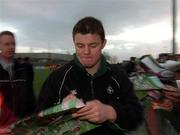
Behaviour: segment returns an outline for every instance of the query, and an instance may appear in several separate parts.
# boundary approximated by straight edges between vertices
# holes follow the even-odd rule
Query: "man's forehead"
[[[101,35],[88,33],[86,34],[77,33],[77,35],[76,33],[74,39],[78,40],[77,39],[85,40],[89,39],[96,40],[100,40],[101,39],[100,36]]]
[[[4,40],[3,41],[5,40],[10,41],[8,40],[14,41],[15,40],[13,36],[11,35],[1,35],[0,37],[0,41]]]
[[[0,35],[0,38],[15,38],[11,35],[5,34],[4,35]]]
[[[13,45],[17,44],[15,42],[15,38],[11,35],[1,35],[0,38],[0,45],[5,44],[15,44]]]

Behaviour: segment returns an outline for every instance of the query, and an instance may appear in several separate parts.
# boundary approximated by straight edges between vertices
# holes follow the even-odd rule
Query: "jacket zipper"
[[[13,79],[14,81],[14,73],[12,68],[12,74],[10,75],[8,71],[8,73],[10,81],[11,87],[14,88]]]
[[[91,91],[92,99],[95,99],[94,91],[93,82],[93,78],[91,76],[90,85]]]

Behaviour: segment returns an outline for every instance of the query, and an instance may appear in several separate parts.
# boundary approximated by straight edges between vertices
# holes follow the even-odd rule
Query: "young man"
[[[82,120],[86,120],[90,122],[103,124],[101,126],[90,131],[85,133],[85,135],[112,135],[121,134],[107,126],[110,125],[116,124],[120,127],[129,130],[135,129],[141,121],[142,117],[142,109],[139,103],[137,98],[134,94],[132,85],[124,71],[118,68],[107,63],[105,58],[102,54],[102,50],[105,46],[106,42],[104,30],[103,26],[101,22],[95,18],[91,17],[86,17],[81,20],[74,26],[73,33],[73,39],[76,51],[76,53],[73,60],[69,63],[53,72],[48,78],[45,82],[40,93],[38,101],[38,109],[39,111],[54,105],[55,104],[64,100],[77,97],[82,99],[87,105],[72,115],[73,117],[78,118]],[[76,95],[70,94],[75,91]]]
[[[15,48],[16,44],[15,41],[15,37],[13,33],[9,31],[4,31],[0,33],[0,92],[2,101],[0,116],[0,135],[2,130],[1,127],[5,128],[3,127],[9,126],[18,119],[24,117],[33,113],[35,108],[34,103],[35,105],[35,101],[31,99],[34,98],[28,94],[32,89],[29,87],[27,79],[27,72],[23,66],[17,63],[13,60],[15,52]]]

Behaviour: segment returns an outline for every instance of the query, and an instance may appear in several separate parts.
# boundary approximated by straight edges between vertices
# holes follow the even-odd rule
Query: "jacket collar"
[[[13,65],[13,61],[12,61],[8,63],[4,60],[1,58],[0,59],[0,64],[5,70],[9,67],[13,68],[12,67]]]
[[[108,65],[107,67],[108,64],[105,57],[102,55],[101,58],[101,62],[100,66],[98,70],[93,76],[93,78],[96,78],[102,75],[108,70]],[[75,53],[73,56],[73,60],[75,64],[76,65],[82,70],[86,72],[87,72],[84,67],[79,61]]]

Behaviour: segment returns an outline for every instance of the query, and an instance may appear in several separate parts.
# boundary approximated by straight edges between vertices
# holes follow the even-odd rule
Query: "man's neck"
[[[7,59],[9,58],[4,58],[4,57],[0,55],[0,61],[1,61],[7,64],[10,63],[12,63],[13,59],[11,58]]]
[[[101,62],[100,60],[97,64],[90,68],[85,68],[88,73],[92,75],[94,75],[98,70],[100,66]]]

